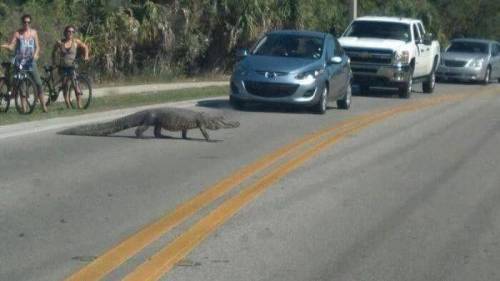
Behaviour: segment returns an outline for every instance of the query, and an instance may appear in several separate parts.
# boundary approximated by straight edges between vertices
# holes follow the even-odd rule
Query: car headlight
[[[467,65],[469,67],[477,68],[481,68],[483,64],[484,60],[483,58],[479,59],[473,59],[468,62]]]
[[[402,51],[401,53],[397,51],[395,52],[394,53],[394,60],[393,58],[394,64],[402,65],[405,65],[410,63],[410,56],[409,51]]]
[[[324,69],[318,69],[314,70],[308,71],[301,73],[299,73],[296,77],[296,79],[302,80],[309,79],[314,79],[321,75],[324,71]]]

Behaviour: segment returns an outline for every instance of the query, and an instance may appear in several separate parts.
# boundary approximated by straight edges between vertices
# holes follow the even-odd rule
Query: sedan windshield
[[[411,41],[410,30],[410,26],[407,24],[386,22],[366,21],[356,21],[351,25],[344,35],[348,37],[374,38],[399,40],[407,42]]]
[[[310,36],[289,34],[271,34],[266,36],[261,40],[253,51],[253,55],[264,56],[290,57],[295,58],[314,59],[318,59],[322,56],[323,50],[323,38]]]
[[[448,48],[447,52],[458,52],[467,53],[484,54],[488,54],[488,44],[484,43],[476,42],[467,42],[461,41],[463,42],[452,42],[451,46]]]

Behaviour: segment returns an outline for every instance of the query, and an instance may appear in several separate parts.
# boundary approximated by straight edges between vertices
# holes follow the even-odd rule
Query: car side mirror
[[[433,40],[434,40],[434,37],[432,33],[426,33],[423,37],[423,44],[427,45],[431,45]]]
[[[343,60],[342,57],[338,56],[333,56],[335,57],[331,57],[328,61],[328,64],[338,64],[342,63]]]
[[[248,49],[239,49],[238,51],[237,49],[236,56],[238,59],[242,59],[248,56],[249,54],[249,53]]]

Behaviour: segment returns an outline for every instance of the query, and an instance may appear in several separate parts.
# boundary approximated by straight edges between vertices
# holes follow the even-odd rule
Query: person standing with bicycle
[[[14,64],[20,66],[24,69],[28,69],[31,76],[36,85],[38,98],[44,112],[48,112],[44,99],[42,86],[42,82],[38,73],[36,62],[38,60],[40,51],[40,45],[37,31],[30,27],[32,18],[29,14],[26,14],[21,17],[22,27],[14,33],[9,43],[0,45],[0,47],[14,51],[15,51]],[[26,97],[21,96],[22,111],[26,112]]]
[[[59,68],[59,73],[62,78],[63,95],[67,108],[71,108],[69,93],[68,84],[71,79],[75,80],[75,62],[79,48],[84,50],[84,60],[89,62],[89,49],[87,45],[80,40],[73,37],[77,30],[73,25],[65,26],[63,37],[60,41],[57,41],[53,49],[52,56],[52,63]],[[81,90],[77,82],[75,88],[78,109],[82,109],[81,102]]]

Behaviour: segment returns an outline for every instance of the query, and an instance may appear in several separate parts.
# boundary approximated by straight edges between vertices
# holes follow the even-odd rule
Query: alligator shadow
[[[139,141],[155,140],[159,140],[182,141],[186,141],[203,142],[207,142],[204,138],[193,138],[189,137],[185,139],[181,137],[177,137],[166,135],[161,136],[163,137],[157,138],[152,135],[146,135],[142,137],[137,137],[134,135],[130,135],[116,134],[104,136],[99,136],[77,135],[73,135],[57,133],[58,135],[78,137],[101,138],[114,138],[127,139],[131,139]],[[208,141],[209,142],[223,142],[223,140],[213,139],[212,139]]]
[[[141,141],[142,140],[159,140],[180,141],[184,141],[205,142],[223,142],[223,140],[213,139],[209,139],[211,140],[207,141],[203,138],[193,138],[189,137],[185,139],[181,137],[176,137],[168,135],[162,135],[162,137],[158,138],[152,135],[150,135],[144,136],[139,138],[133,135],[109,135],[111,136],[106,136],[104,137],[117,138],[121,138],[132,139]]]

